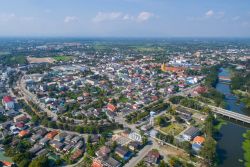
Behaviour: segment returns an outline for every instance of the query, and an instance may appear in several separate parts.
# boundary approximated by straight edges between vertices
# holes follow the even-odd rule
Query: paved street
[[[127,163],[126,164],[124,167],[133,167],[137,165],[135,164],[137,164],[147,155],[150,150],[154,148],[157,143],[153,142],[152,143],[151,145],[147,145],[141,150],[140,151],[140,152]]]

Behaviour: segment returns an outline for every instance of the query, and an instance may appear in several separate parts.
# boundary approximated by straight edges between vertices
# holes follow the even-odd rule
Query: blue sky
[[[250,4],[249,0],[0,0],[0,36],[60,36],[93,37],[250,37]]]

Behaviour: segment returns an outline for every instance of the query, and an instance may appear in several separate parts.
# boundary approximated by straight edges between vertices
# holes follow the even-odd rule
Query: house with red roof
[[[112,104],[110,102],[107,106],[107,109],[112,112],[116,111],[117,108]]]
[[[25,136],[29,135],[29,131],[27,130],[23,130],[19,132],[18,136],[21,138],[25,137]]]
[[[197,87],[194,91],[195,94],[200,94],[205,93],[209,90],[204,86],[201,86]]]
[[[4,105],[6,110],[9,110],[14,109],[14,101],[12,97],[10,96],[4,96],[2,100],[2,104]]]

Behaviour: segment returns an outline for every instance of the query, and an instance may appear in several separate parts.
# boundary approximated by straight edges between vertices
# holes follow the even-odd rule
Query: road
[[[143,159],[148,153],[148,152],[154,148],[160,150],[160,146],[159,146],[158,142],[150,137],[148,139],[149,143],[153,143],[150,145],[146,145],[143,149],[139,151],[138,155],[134,157],[127,163],[126,163],[125,167],[132,167],[136,166],[139,162],[143,160]],[[137,129],[135,124],[128,124],[125,120],[125,118],[120,115],[119,115],[115,117],[115,121],[121,124],[125,127],[127,127],[131,129],[131,130],[136,132],[139,133],[139,130]],[[168,101],[169,98],[173,96],[189,94],[194,88],[198,86],[198,84],[195,84],[183,90],[182,91],[175,94],[166,96],[164,100],[167,101]],[[166,112],[161,112],[159,113],[158,113],[154,116],[159,116],[165,113]],[[149,120],[146,120],[142,122],[139,124],[144,124]],[[147,105],[150,105],[154,103],[154,102],[151,103]],[[161,154],[161,151],[160,152]]]
[[[24,75],[21,80],[19,80],[17,87],[21,90],[23,94],[25,99],[29,101],[31,100],[33,103],[38,105],[42,111],[46,112],[48,115],[49,116],[53,117],[54,120],[57,120],[57,114],[54,113],[45,107],[45,105],[40,103],[36,96],[27,90],[26,90],[25,86]],[[150,144],[146,145],[143,149],[139,151],[138,155],[132,158],[125,166],[126,167],[133,167],[143,159],[148,153],[151,149],[156,148],[160,148],[155,140],[149,137],[148,140]],[[131,129],[133,131],[139,133],[139,130],[137,129],[135,124],[128,124],[123,116],[116,116],[115,118],[115,122],[117,122],[121,124],[125,127],[127,127]],[[194,85],[192,86],[187,88],[175,94],[166,96],[164,100],[166,101],[171,97],[177,95],[184,95],[185,93],[187,94],[197,86],[198,85]],[[159,116],[165,113],[166,112],[161,112],[159,113],[158,113],[154,116]],[[146,120],[141,123],[146,123],[147,120]],[[151,102],[153,103],[147,104],[150,105],[156,102]]]
[[[137,165],[148,153],[148,152],[154,148],[155,148],[155,144],[157,143],[153,142],[152,141],[151,145],[147,145],[141,150],[140,151],[136,156],[131,159],[130,159],[128,163],[126,163],[124,167],[133,167]]]
[[[25,86],[25,82],[24,77],[25,77],[24,75],[18,83],[17,87],[21,90],[23,94],[25,99],[29,101],[31,101],[35,104],[39,106],[40,109],[48,114],[48,116],[53,117],[53,120],[57,120],[57,114],[54,113],[48,109],[47,109],[45,105],[40,103],[36,96],[27,90],[26,90]]]

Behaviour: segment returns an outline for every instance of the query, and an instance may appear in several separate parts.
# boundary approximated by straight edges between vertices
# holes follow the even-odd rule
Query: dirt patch
[[[39,58],[31,57],[27,57],[28,62],[32,64],[37,63],[54,63],[56,60],[50,57]]]

